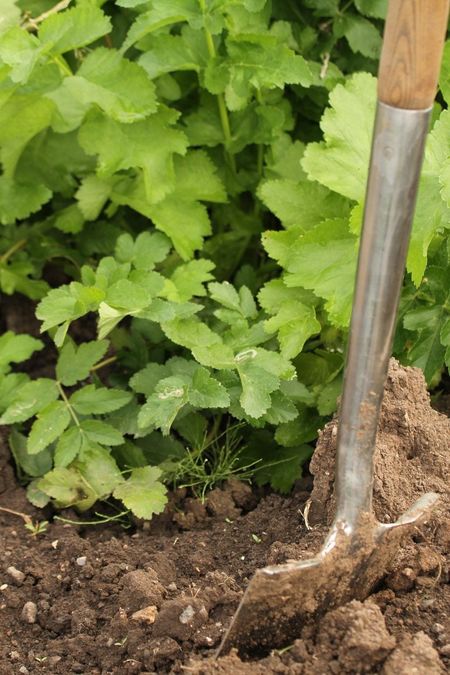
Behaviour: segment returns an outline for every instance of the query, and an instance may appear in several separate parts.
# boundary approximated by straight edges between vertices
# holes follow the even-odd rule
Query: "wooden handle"
[[[449,0],[390,0],[385,28],[378,83],[378,100],[395,107],[418,110],[429,108],[433,103],[436,93],[443,48],[446,33],[449,9]]]

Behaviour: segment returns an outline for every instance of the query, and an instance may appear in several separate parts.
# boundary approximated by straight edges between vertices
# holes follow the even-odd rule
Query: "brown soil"
[[[310,479],[299,481],[290,497],[253,493],[247,485],[233,482],[212,493],[204,505],[181,491],[173,496],[165,513],[149,523],[139,523],[130,535],[116,526],[86,527],[53,522],[44,534],[32,538],[15,516],[0,511],[0,674],[33,673],[120,675],[144,673],[249,674],[283,673],[297,675],[355,673],[382,673],[386,675],[439,675],[450,666],[449,583],[450,513],[448,508],[450,419],[432,410],[420,371],[402,368],[392,363],[378,436],[374,506],[378,518],[385,522],[398,516],[419,496],[430,489],[442,493],[441,505],[427,524],[416,529],[400,549],[395,564],[371,596],[363,602],[355,600],[328,612],[316,622],[307,622],[290,647],[249,663],[243,661],[234,653],[215,661],[212,657],[253,571],[259,567],[309,555],[319,547],[333,510],[333,455],[336,421],[332,421],[322,433],[311,467],[316,479],[310,502]],[[0,458],[0,505],[43,519],[26,501],[23,490],[16,485],[4,446]]]

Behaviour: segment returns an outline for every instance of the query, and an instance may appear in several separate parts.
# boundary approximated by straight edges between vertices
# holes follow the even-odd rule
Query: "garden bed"
[[[431,408],[420,370],[402,368],[392,362],[378,438],[374,492],[376,516],[383,521],[392,520],[426,490],[437,490],[444,496],[433,518],[406,540],[389,574],[366,602],[352,602],[305,626],[293,646],[259,660],[243,663],[235,653],[214,662],[213,655],[253,571],[265,565],[309,555],[319,547],[333,510],[332,484],[336,421],[332,421],[321,435],[310,469],[318,476],[311,496],[312,480],[308,477],[297,482],[294,492],[287,497],[252,489],[245,483],[231,482],[211,492],[205,505],[182,490],[172,496],[166,511],[149,523],[139,522],[130,532],[115,525],[89,527],[53,521],[42,534],[32,537],[16,515],[0,512],[0,673],[64,673],[115,674],[182,672],[193,673],[376,673],[402,675],[443,673],[450,663],[448,556],[450,537],[450,514],[448,510],[450,420]],[[43,519],[43,515],[28,504],[23,489],[16,485],[5,444],[1,451],[0,506]]]

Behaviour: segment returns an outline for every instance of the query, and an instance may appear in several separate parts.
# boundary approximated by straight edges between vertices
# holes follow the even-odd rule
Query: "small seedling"
[[[48,521],[32,521],[24,523],[24,527],[30,532],[31,536],[36,536],[45,533],[48,525]]]

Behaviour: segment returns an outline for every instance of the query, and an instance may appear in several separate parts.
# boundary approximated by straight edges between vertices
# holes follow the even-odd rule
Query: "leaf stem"
[[[94,372],[100,369],[105,366],[115,362],[116,360],[117,362],[117,356],[111,356],[101,361],[90,369],[90,372]]]
[[[228,161],[234,173],[236,173],[236,164],[234,155],[228,151],[227,147],[232,140],[230,122],[228,112],[223,94],[217,94],[216,96],[218,107],[221,124],[225,142],[225,150]],[[204,25],[204,32],[208,53],[211,59],[216,58],[217,54],[211,32]],[[199,0],[200,7],[204,15],[206,9],[205,0]]]
[[[56,55],[52,57],[53,62],[60,68],[61,72],[67,76],[71,76],[73,75],[72,71],[67,63],[63,57],[59,55]]]
[[[80,422],[76,414],[59,381],[55,381],[59,392],[67,408],[75,423],[79,428],[80,426]]]
[[[26,524],[32,524],[32,517],[24,513],[20,512],[4,507],[0,507],[0,511],[8,513],[19,517],[23,519]]]
[[[13,255],[19,250],[23,248],[26,245],[27,241],[26,239],[22,239],[18,241],[5,252],[0,258],[0,263],[4,264]]]

